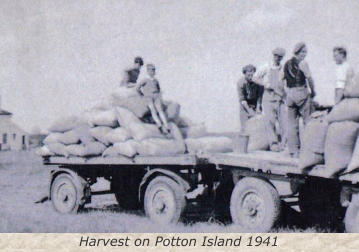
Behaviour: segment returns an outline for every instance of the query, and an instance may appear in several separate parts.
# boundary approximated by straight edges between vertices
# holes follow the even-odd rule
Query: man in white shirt
[[[264,87],[264,92],[262,102],[262,108],[265,119],[267,132],[267,136],[271,151],[281,151],[284,147],[285,139],[284,132],[285,118],[284,116],[286,108],[284,104],[284,94],[283,67],[281,63],[282,60],[285,55],[285,50],[282,48],[276,48],[272,51],[273,57],[272,62],[262,65],[258,70],[253,80],[258,84]]]
[[[337,66],[335,71],[336,77],[335,98],[335,105],[343,99],[344,90],[347,85],[351,82],[354,77],[354,73],[353,69],[347,61],[346,59],[347,57],[347,52],[345,48],[343,47],[334,47],[333,52],[333,57],[335,62]]]

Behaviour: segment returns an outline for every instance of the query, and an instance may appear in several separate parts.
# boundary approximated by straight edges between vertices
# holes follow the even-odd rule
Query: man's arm
[[[142,87],[146,85],[147,79],[144,79],[138,83],[136,87],[137,92],[141,94],[141,96],[142,94],[143,96]]]
[[[311,92],[311,96],[314,97],[316,95],[314,85],[314,81],[311,75],[311,70],[310,72],[309,66],[306,61],[302,61],[299,65],[300,69],[304,74],[307,80],[307,82],[310,88]]]
[[[122,76],[123,76],[121,81],[120,82],[120,86],[126,86],[129,81],[128,69],[127,71],[127,69],[122,72]]]
[[[268,83],[265,83],[265,76],[266,76],[268,71],[268,67],[267,64],[265,64],[260,67],[259,68],[256,72],[253,78],[253,81],[258,84],[258,85],[263,86],[266,88],[268,88]]]

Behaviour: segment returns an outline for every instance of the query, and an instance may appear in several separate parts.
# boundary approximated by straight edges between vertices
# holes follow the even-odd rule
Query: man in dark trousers
[[[124,70],[123,77],[122,82],[121,80],[120,86],[125,86],[129,88],[134,87],[136,86],[138,77],[139,77],[141,67],[142,67],[144,63],[142,58],[140,57],[136,57],[134,60],[134,65]]]
[[[315,95],[314,84],[308,64],[304,60],[307,54],[307,48],[304,42],[300,42],[295,45],[293,52],[294,54],[292,58],[285,63],[284,68],[284,80],[286,81],[287,93],[286,97],[287,111],[287,141],[289,152],[292,157],[298,157],[299,155],[300,144],[299,131],[299,118],[302,117],[305,125],[310,118],[311,110],[311,100]]]
[[[239,98],[240,106],[240,116],[241,132],[245,132],[246,123],[248,119],[261,112],[261,103],[263,91],[263,87],[255,83],[252,79],[256,69],[253,65],[247,65],[241,70],[244,75],[237,83],[237,89]]]

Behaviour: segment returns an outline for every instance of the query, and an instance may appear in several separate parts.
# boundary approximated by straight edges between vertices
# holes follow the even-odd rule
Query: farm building
[[[12,113],[9,112],[4,110],[0,109],[0,151],[7,150],[23,150],[28,149],[29,145],[29,134],[22,129],[12,121]]]

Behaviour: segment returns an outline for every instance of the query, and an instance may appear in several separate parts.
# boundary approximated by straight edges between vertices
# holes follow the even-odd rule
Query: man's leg
[[[151,115],[157,126],[157,127],[161,127],[162,125],[160,118],[158,116],[157,111],[154,104],[153,100],[151,100],[148,105],[149,109],[150,109]]]
[[[297,95],[297,91],[293,89],[289,89],[287,99],[287,142],[289,151],[291,155],[296,156],[298,155],[299,151],[299,125],[298,108],[295,101],[296,101]]]
[[[287,105],[282,101],[280,101],[278,115],[279,127],[278,132],[280,136],[281,148],[283,150],[285,149],[287,142],[287,135],[286,137],[287,131]]]
[[[312,112],[311,102],[312,100],[309,96],[304,103],[300,106],[299,111],[300,115],[302,116],[304,125],[306,125],[310,119],[310,116]]]
[[[154,101],[154,106],[158,113],[164,127],[167,132],[169,128],[168,127],[168,123],[167,118],[163,110],[163,107],[162,102],[160,98],[156,98]]]

